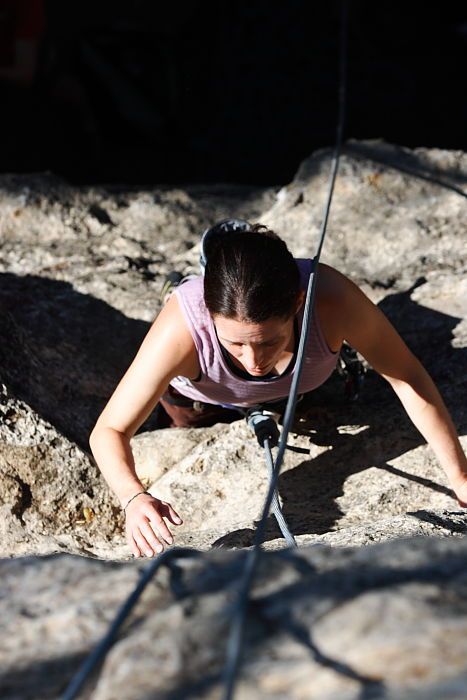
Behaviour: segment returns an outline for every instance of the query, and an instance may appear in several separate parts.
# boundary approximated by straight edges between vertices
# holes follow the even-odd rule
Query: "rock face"
[[[304,547],[265,553],[255,579],[243,649],[243,661],[235,695],[238,700],[314,699],[325,700],[360,700],[364,698],[395,700],[463,700],[466,696],[467,611],[466,540],[426,538],[388,542],[361,548]],[[180,560],[172,573],[164,567],[145,589],[99,672],[92,675],[81,697],[95,700],[159,698],[197,698],[216,700],[222,696],[222,678],[233,607],[246,552],[215,551],[198,558]],[[0,562],[3,596],[0,601],[3,632],[0,643],[3,670],[0,679],[1,698],[59,698],[82,661],[107,630],[120,605],[136,585],[141,564],[119,564],[60,555],[56,557],[13,559]]]
[[[96,557],[111,547],[112,536],[122,519],[120,509],[113,504],[109,492],[103,489],[99,470],[83,452],[23,403],[10,395],[5,385],[0,385],[0,531],[2,556],[17,556],[21,554],[64,551]],[[87,546],[94,540],[92,547]]]
[[[20,338],[13,344],[2,344],[0,359],[5,382],[38,413],[84,449],[88,449],[88,436],[98,414],[129,364],[160,307],[158,297],[166,274],[174,265],[186,269],[187,252],[195,246],[204,227],[229,214],[256,218],[273,203],[274,191],[215,187],[208,191],[199,186],[185,191],[162,188],[151,191],[76,190],[49,177],[31,178],[2,177],[0,196],[0,225],[2,245],[0,255],[0,338]],[[194,266],[198,260],[192,255]]]
[[[418,149],[413,152],[379,143],[358,143],[348,142],[340,164],[331,211],[328,232],[322,259],[352,275],[353,279],[369,282],[373,286],[407,291],[419,277],[434,271],[462,272],[465,265],[465,195],[466,155],[460,152]],[[296,255],[307,256],[316,247],[325,199],[331,159],[331,153],[319,151],[301,164],[292,183],[281,189],[273,206],[263,215],[262,220],[277,229],[291,245]]]
[[[96,640],[134,580],[137,564],[118,565],[131,556],[124,539],[122,511],[89,455],[88,433],[157,314],[162,283],[169,269],[196,272],[202,228],[230,215],[266,223],[283,236],[296,256],[311,256],[316,246],[329,173],[330,153],[318,152],[302,163],[293,182],[285,187],[258,189],[228,186],[146,190],[114,188],[73,189],[51,177],[3,177],[0,193],[0,556],[48,555],[0,561],[3,575],[9,582],[5,598],[9,629],[37,623],[37,649],[46,624],[44,609],[23,612],[20,602],[27,595],[38,602],[40,577],[55,577],[64,586],[63,603],[71,596],[67,620],[84,620],[78,601],[92,599],[87,620],[72,637],[69,625],[52,632],[50,651],[37,655],[36,682],[48,667],[57,675],[55,690],[45,688],[41,697],[52,697],[89,647],[85,634]],[[297,642],[285,644],[283,631],[263,644],[265,621],[254,625],[250,644],[263,650],[241,683],[240,697],[354,698],[377,697],[399,698],[398,693],[443,682],[442,698],[460,683],[466,696],[461,597],[462,572],[449,564],[462,559],[467,517],[450,492],[444,473],[385,382],[369,368],[360,401],[347,403],[340,377],[334,375],[299,409],[278,487],[284,513],[302,549],[297,556],[312,562],[321,579],[333,585],[333,629],[315,617],[315,593],[310,593],[311,618],[296,610],[297,618],[313,625],[313,646],[319,626],[319,654]],[[412,152],[378,143],[348,143],[343,155],[322,259],[351,276],[384,311],[433,376],[444,397],[467,450],[467,317],[466,154],[422,149]],[[151,416],[132,441],[139,475],[155,494],[170,501],[185,520],[175,532],[177,545],[201,548],[250,546],[268,482],[263,454],[244,421],[203,429],[154,431]],[[165,610],[153,627],[141,617],[141,640],[131,635],[116,646],[94,697],[144,697],[151,689],[149,674],[135,694],[122,695],[126,676],[139,661],[154,670],[154,658],[135,651],[148,645],[164,667],[161,699],[197,677],[198,669],[218,669],[220,656],[207,639],[225,638],[225,620],[208,596],[192,603],[196,611],[187,639],[207,641],[190,666],[186,660],[191,642],[177,652],[178,637],[167,647],[169,631],[188,615],[191,602],[170,603],[166,577],[158,587],[155,602]],[[339,576],[375,565],[373,548],[348,552],[337,547],[354,547],[415,535],[431,535],[413,544],[387,543],[379,551],[391,571],[413,570],[415,578],[403,579],[403,593],[397,578],[388,578],[389,597],[358,587],[359,576],[349,585],[355,593],[349,620],[367,619],[382,620],[389,648],[372,647],[369,621],[338,636],[350,603],[341,604]],[[390,623],[391,615],[409,635],[410,620],[431,655],[443,635],[453,634],[449,659],[425,665],[410,659]],[[26,687],[21,669],[28,665],[9,636],[5,651],[13,670],[5,676],[2,697],[38,697]],[[243,553],[214,553],[189,576],[218,561],[239,568]],[[458,629],[443,597],[447,579],[460,606]],[[433,554],[435,592],[415,577]],[[272,519],[266,531],[266,548],[276,550],[284,546]],[[57,639],[69,641],[69,658],[55,664]],[[55,554],[61,551],[109,561],[94,562]],[[431,594],[434,621],[423,627]],[[279,672],[272,671],[266,660],[280,655]],[[289,658],[301,660],[293,672],[283,670]],[[13,594],[13,580],[23,578],[25,586]],[[107,583],[114,575],[123,582],[115,590]],[[279,560],[271,551],[268,565],[273,570]],[[102,598],[90,582],[102,580]],[[202,696],[215,698],[215,683]],[[311,676],[320,680],[307,695]],[[334,548],[306,548],[319,542]],[[266,595],[259,580],[257,594]]]
[[[100,411],[134,355],[160,305],[158,297],[165,274],[173,267],[188,272],[197,271],[200,231],[212,222],[230,215],[264,221],[285,237],[296,255],[310,255],[316,244],[329,171],[329,152],[318,152],[302,163],[293,182],[280,190],[215,187],[160,188],[150,191],[103,189],[75,190],[50,177],[25,178],[5,177],[0,198],[2,245],[0,264],[0,365],[3,384],[0,462],[3,556],[61,551],[64,542],[68,551],[114,559],[127,558],[119,506],[89,458],[88,436]],[[348,144],[342,158],[323,259],[352,276],[393,321],[404,338],[432,373],[446,400],[461,434],[467,433],[465,394],[467,370],[467,258],[464,183],[467,157],[461,153],[419,150],[411,152],[381,144]],[[339,377],[334,376],[303,409],[281,477],[280,492],[287,518],[300,541],[328,541],[338,544],[360,543],[411,534],[464,532],[464,517],[449,514],[458,510],[437,464],[383,380],[369,370],[361,402],[346,405]],[[152,431],[150,418],[133,441],[138,470],[148,485],[182,511],[186,524],[178,532],[177,544],[209,548],[213,543],[235,546],[249,545],[268,479],[263,456],[243,422],[196,431]],[[266,538],[273,544],[279,533],[272,522]],[[398,526],[388,524],[397,516]]]

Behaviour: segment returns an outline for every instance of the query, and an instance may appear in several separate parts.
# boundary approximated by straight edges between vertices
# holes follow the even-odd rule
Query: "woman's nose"
[[[246,347],[244,350],[244,356],[243,358],[246,364],[251,368],[261,367],[263,358],[263,353],[260,349],[252,347]]]

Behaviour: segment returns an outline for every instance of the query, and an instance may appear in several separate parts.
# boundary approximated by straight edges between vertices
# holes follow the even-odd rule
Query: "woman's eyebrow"
[[[254,343],[252,344],[257,344],[261,345],[266,344],[273,342],[275,342],[280,339],[281,336],[276,336],[274,337],[269,339]],[[243,343],[243,341],[239,340],[231,340],[219,335],[218,334],[218,338],[223,341],[232,344]]]
[[[233,343],[240,342],[238,341],[233,341],[223,337],[220,335],[218,335],[218,337],[219,339],[224,341],[225,342],[233,344]]]

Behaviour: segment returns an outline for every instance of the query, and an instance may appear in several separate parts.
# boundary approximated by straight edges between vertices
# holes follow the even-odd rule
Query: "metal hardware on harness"
[[[360,392],[365,376],[366,370],[359,358],[356,351],[348,344],[344,344],[341,349],[337,366],[337,372],[344,380],[344,388],[345,398],[350,401],[355,401],[359,398]]]
[[[257,408],[247,412],[246,419],[248,425],[254,432],[261,447],[264,447],[266,438],[269,442],[269,446],[272,448],[278,445],[280,433],[276,421],[274,420],[273,413]]]
[[[274,473],[274,462],[271,450],[278,445],[280,436],[279,430],[274,416],[277,415],[261,407],[256,407],[247,411],[245,418],[248,425],[254,432],[257,438],[259,445],[264,448],[266,461],[268,467],[270,479],[273,479]],[[280,530],[288,546],[296,547],[297,543],[288,526],[281,509],[277,489],[275,488],[271,503],[271,510],[275,517]]]

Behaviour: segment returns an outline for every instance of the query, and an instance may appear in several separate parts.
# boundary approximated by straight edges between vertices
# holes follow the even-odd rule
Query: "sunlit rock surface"
[[[2,585],[0,625],[6,625],[0,653],[8,669],[0,679],[1,697],[56,697],[134,584],[140,563],[130,561],[120,506],[89,455],[88,433],[160,308],[159,296],[165,275],[171,269],[196,273],[200,235],[205,227],[224,217],[237,216],[266,223],[286,239],[295,256],[311,256],[316,248],[332,154],[322,150],[302,163],[293,182],[284,187],[256,188],[230,186],[75,189],[50,176],[4,176],[0,183],[0,546]],[[345,401],[342,380],[336,374],[300,408],[278,486],[284,512],[306,561],[312,560],[321,578],[323,562],[337,573],[329,578],[329,609],[322,621],[311,589],[307,615],[296,612],[319,649],[313,653],[281,631],[269,638],[257,623],[239,698],[361,698],[362,684],[371,697],[406,698],[465,698],[465,573],[455,567],[464,557],[467,516],[452,495],[444,473],[385,382],[369,368],[359,402]],[[467,269],[466,200],[467,156],[463,153],[421,149],[412,151],[371,142],[345,145],[322,259],[352,277],[384,311],[433,376],[444,397],[467,450]],[[243,420],[206,429],[154,431],[151,417],[132,441],[139,475],[154,494],[171,501],[185,522],[175,530],[176,544],[204,549],[250,547],[268,483],[263,454]],[[148,605],[161,615],[140,614],[141,624],[113,649],[93,698],[139,698],[159,688],[161,699],[219,665],[224,647],[211,641],[225,638],[224,593],[172,603],[163,574]],[[357,566],[376,567],[380,557],[391,562],[390,571],[412,570],[415,578],[398,583],[394,576],[370,592],[356,574]],[[280,550],[284,544],[272,519],[266,531],[266,549]],[[430,536],[410,544],[387,542],[380,550],[361,546],[416,535]],[[341,605],[338,579],[345,575],[354,594]],[[433,556],[433,579],[420,581],[416,575]],[[217,553],[215,561],[241,563],[242,553]],[[50,618],[53,599],[60,602],[59,620]],[[133,672],[142,682],[132,690],[127,680]],[[215,682],[200,697],[218,697]],[[284,588],[284,605],[298,605]],[[196,655],[189,646],[198,634],[200,642]],[[138,673],[139,663],[153,672]],[[317,543],[331,548],[304,548]],[[341,547],[361,548],[348,554]],[[208,559],[195,566],[210,568]],[[441,638],[454,640],[442,647]]]

